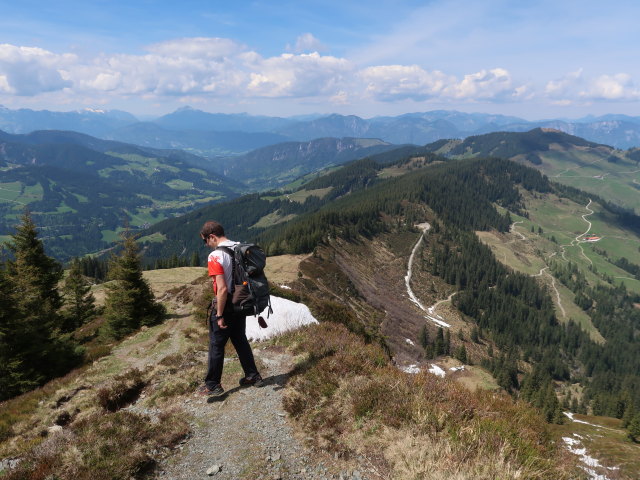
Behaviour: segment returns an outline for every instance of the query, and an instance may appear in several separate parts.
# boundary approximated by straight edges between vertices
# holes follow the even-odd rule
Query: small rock
[[[207,475],[212,476],[220,472],[222,469],[221,465],[213,465],[213,466],[209,468],[206,472]]]
[[[59,433],[63,431],[63,427],[59,425],[56,425],[49,427],[47,430],[49,434],[55,434]]]
[[[271,457],[272,461],[277,461],[281,459],[281,455],[282,454],[278,453],[276,454]]]

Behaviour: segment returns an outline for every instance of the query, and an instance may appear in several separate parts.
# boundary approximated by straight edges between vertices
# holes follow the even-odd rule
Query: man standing
[[[244,314],[234,312],[231,299],[234,286],[232,248],[238,243],[229,240],[225,235],[224,229],[220,223],[209,221],[203,225],[200,235],[206,245],[213,249],[208,258],[208,273],[212,279],[214,295],[211,314],[208,320],[210,343],[209,347],[208,368],[204,384],[199,390],[200,394],[212,396],[221,396],[225,393],[221,385],[221,380],[224,362],[224,351],[229,338],[235,348],[245,375],[240,381],[240,386],[263,386],[263,381],[257,369],[252,351],[245,332],[246,318]]]

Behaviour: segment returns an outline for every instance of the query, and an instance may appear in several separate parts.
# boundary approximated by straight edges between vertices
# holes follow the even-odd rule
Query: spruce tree
[[[61,316],[59,311],[62,304],[62,300],[57,287],[62,275],[62,268],[60,264],[46,255],[42,242],[38,239],[36,227],[29,213],[25,212],[8,246],[12,258],[8,260],[3,275],[2,286],[4,302],[8,305],[2,305],[2,331],[7,350],[1,355],[7,357],[10,378],[7,386],[8,390],[0,394],[4,398],[27,391],[58,375],[64,374],[81,360],[82,352],[68,336],[61,335]]]
[[[23,376],[21,373],[21,360],[14,347],[11,341],[12,336],[16,327],[17,316],[12,302],[10,283],[5,273],[5,269],[3,263],[0,266],[0,401],[11,397],[21,392],[19,386]]]
[[[628,435],[631,440],[635,442],[640,442],[640,413],[634,414],[634,416],[628,426]]]
[[[422,347],[425,348],[429,345],[428,330],[426,326],[427,325],[423,325],[420,331],[419,338],[419,342]]]
[[[63,313],[64,317],[64,329],[67,331],[72,331],[81,326],[93,318],[96,314],[95,299],[91,291],[91,287],[89,283],[83,275],[82,266],[78,259],[74,259],[71,264],[70,271],[64,282],[63,292],[64,292],[66,308]]]
[[[105,315],[110,335],[118,339],[136,330],[141,326],[158,324],[164,318],[165,312],[164,306],[155,301],[153,294],[148,284],[143,278],[138,246],[133,237],[127,231],[123,236],[121,253],[111,259],[109,267],[109,279],[114,281],[107,286],[107,294],[105,302]]]

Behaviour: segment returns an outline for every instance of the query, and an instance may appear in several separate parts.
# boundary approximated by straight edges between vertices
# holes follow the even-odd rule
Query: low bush
[[[2,480],[43,480],[49,478],[72,478],[76,480],[107,480],[140,478],[154,466],[154,461],[149,452],[154,450],[173,447],[189,433],[188,425],[180,412],[170,412],[154,418],[130,412],[120,411],[105,415],[101,412],[96,412],[75,422],[62,432],[52,435],[39,445],[14,468],[6,473]]]
[[[112,382],[98,390],[97,395],[98,403],[105,409],[112,412],[124,407],[136,400],[144,387],[145,383],[142,377],[142,373],[137,369],[132,369],[114,378]]]

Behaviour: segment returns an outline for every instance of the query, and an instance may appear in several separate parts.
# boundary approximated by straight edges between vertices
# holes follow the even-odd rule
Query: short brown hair
[[[203,238],[208,238],[211,234],[221,237],[225,236],[224,228],[220,223],[213,221],[207,221],[203,226],[200,233]]]

